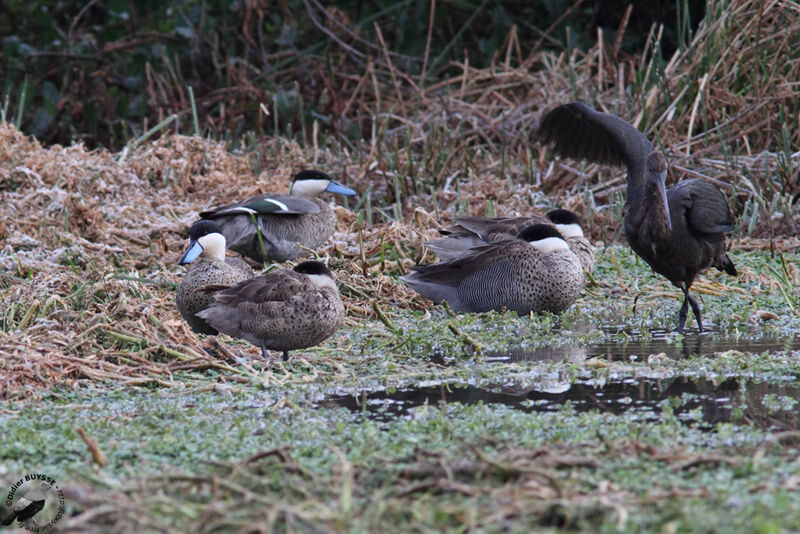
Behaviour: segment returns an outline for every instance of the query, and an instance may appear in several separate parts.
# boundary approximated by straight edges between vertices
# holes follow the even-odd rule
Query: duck
[[[534,312],[562,313],[576,300],[584,282],[584,271],[578,258],[555,227],[550,224],[533,224],[523,229],[515,239],[506,239],[472,247],[464,256],[430,265],[412,267],[412,272],[400,279],[415,291],[437,304],[446,301],[455,312],[477,312],[511,310],[522,316]]]
[[[483,217],[471,216],[455,218],[453,225],[440,231],[445,237],[424,243],[440,260],[451,260],[468,253],[473,247],[502,240],[516,238],[520,231],[533,224],[552,224],[566,241],[571,249],[578,257],[585,271],[591,274],[594,264],[594,248],[585,237],[579,217],[569,209],[557,208],[549,211],[543,216],[535,215],[516,217]]]
[[[335,181],[327,174],[318,170],[308,169],[298,172],[294,177],[288,195],[267,193],[250,197],[242,201],[200,212],[201,219],[212,220],[217,223],[226,239],[228,248],[260,264],[269,261],[282,262],[306,256],[310,250],[316,250],[334,233],[337,218],[328,203],[318,198],[319,193],[328,192],[348,196],[356,195],[355,191]],[[258,228],[253,223],[253,216],[258,221]]]
[[[194,332],[210,335],[215,335],[219,332],[209,325],[195,314],[212,304],[214,297],[202,288],[213,285],[233,285],[256,276],[251,267],[241,258],[225,258],[226,241],[217,224],[209,220],[202,220],[194,223],[189,230],[190,244],[177,262],[182,265],[191,264],[177,290],[176,303],[180,314]]]
[[[214,328],[233,337],[245,340],[261,348],[263,359],[269,359],[269,350],[282,351],[284,361],[289,360],[289,351],[303,349],[317,345],[332,335],[344,323],[345,309],[331,270],[324,263],[317,261],[303,261],[292,269],[277,269],[224,289],[209,288],[213,293],[214,303],[196,314]]]
[[[712,267],[733,276],[738,274],[734,263],[727,254],[726,236],[734,231],[735,225],[725,197],[716,185],[700,179],[683,180],[670,188],[666,188],[667,162],[664,156],[641,131],[620,117],[593,109],[581,101],[554,107],[546,113],[538,129],[539,138],[543,144],[552,146],[555,152],[562,156],[627,167],[627,193],[624,229],[628,244],[654,271],[664,277],[683,292],[684,299],[678,313],[678,333],[684,332],[690,305],[700,332],[704,330],[699,305],[690,294],[691,287],[698,273]]]

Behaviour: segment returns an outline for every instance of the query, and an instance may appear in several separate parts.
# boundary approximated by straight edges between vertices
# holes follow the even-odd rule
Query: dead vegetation
[[[528,528],[593,532],[602,524],[611,524],[621,531],[636,530],[637,511],[659,509],[659,503],[688,506],[696,499],[714,500],[720,491],[699,482],[716,466],[743,469],[750,457],[693,451],[683,447],[660,448],[643,441],[632,439],[582,445],[580,456],[566,443],[528,449],[497,445],[488,452],[489,443],[467,443],[448,452],[420,450],[398,462],[381,466],[367,460],[351,462],[338,447],[330,446],[335,460],[321,472],[310,471],[294,458],[294,446],[275,447],[233,463],[210,462],[204,475],[172,473],[144,478],[103,491],[75,484],[67,496],[82,512],[63,521],[66,530],[100,530],[112,526],[119,531],[169,530],[172,520],[199,532],[258,529],[267,532],[284,529],[302,531],[337,532],[352,524],[372,530],[390,522],[400,533],[448,527],[493,531],[510,525]],[[638,491],[625,484],[625,472],[634,461],[657,466],[660,473]],[[797,487],[796,479],[786,481],[787,488]]]
[[[278,137],[250,140],[234,153],[224,142],[167,133],[155,140],[138,139],[119,154],[72,145],[44,147],[5,122],[0,127],[0,293],[5,304],[0,314],[0,398],[31,397],[59,383],[78,388],[81,379],[112,380],[125,384],[174,385],[172,372],[221,368],[234,379],[244,371],[203,353],[203,341],[187,329],[173,307],[174,286],[182,274],[174,262],[185,243],[186,229],[204,207],[264,191],[286,191],[292,174],[305,167],[321,167],[363,194],[354,206],[336,208],[340,226],[325,254],[332,257],[352,319],[377,318],[371,303],[418,308],[425,305],[391,277],[428,258],[421,244],[454,214],[516,215],[559,204],[581,213],[593,238],[609,242],[617,240],[625,186],[623,170],[553,161],[535,142],[535,126],[541,111],[577,97],[630,119],[667,149],[672,166],[671,181],[700,176],[722,186],[739,221],[738,236],[749,238],[793,236],[799,231],[800,159],[796,88],[800,63],[790,55],[800,48],[800,13],[786,3],[739,0],[709,15],[690,44],[665,63],[657,50],[661,28],[654,28],[648,47],[639,57],[621,57],[616,48],[625,25],[611,43],[603,40],[586,53],[573,50],[555,54],[537,49],[524,56],[511,34],[492,67],[480,70],[459,63],[460,74],[425,86],[395,68],[388,59],[367,63],[360,77],[342,79],[342,115],[360,117],[371,134],[360,143],[321,136],[316,128],[298,134],[306,146]]]

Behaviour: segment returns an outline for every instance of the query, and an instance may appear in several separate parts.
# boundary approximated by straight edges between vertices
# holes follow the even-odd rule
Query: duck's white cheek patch
[[[568,250],[569,248],[566,242],[562,239],[553,237],[552,237],[530,242],[531,245],[541,252],[546,254],[557,251],[564,250]]]
[[[310,274],[306,276],[308,276],[314,286],[320,289],[324,287],[328,287],[336,289],[336,284],[334,280],[330,277],[325,275],[320,275]]]
[[[583,237],[583,232],[581,227],[577,224],[560,224],[556,225],[559,232],[566,238]]]
[[[208,234],[198,239],[198,243],[200,243],[205,251],[210,255],[217,258],[221,257],[224,259],[226,243],[223,235],[215,232],[215,233]]]
[[[292,190],[292,195],[307,196],[317,195],[325,190],[330,182],[328,180],[316,179],[312,179],[308,180],[300,180],[293,183]]]

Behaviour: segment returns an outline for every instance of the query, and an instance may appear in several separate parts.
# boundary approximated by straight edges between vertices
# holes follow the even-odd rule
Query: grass
[[[800,530],[796,469],[798,376],[799,270],[796,131],[774,125],[774,118],[797,115],[787,91],[799,62],[781,60],[792,47],[796,14],[780,5],[741,0],[713,12],[694,36],[682,31],[682,48],[666,62],[659,58],[657,29],[640,57],[619,57],[602,39],[588,52],[555,53],[538,50],[527,59],[510,54],[485,70],[454,63],[451,77],[411,89],[387,53],[341,83],[341,96],[364,139],[293,125],[271,109],[275,136],[236,135],[234,145],[198,136],[200,118],[181,109],[127,144],[118,155],[77,145],[44,147],[9,124],[0,124],[0,299],[9,305],[0,310],[1,488],[32,469],[54,476],[67,488],[67,514],[60,527],[87,531],[234,530],[258,524],[281,530],[372,531],[393,523],[398,531],[706,531],[735,532],[745,523],[756,533]],[[255,346],[220,336],[236,359],[215,358],[207,340],[190,332],[176,312],[173,293],[184,272],[175,264],[199,210],[266,191],[287,191],[292,174],[313,164],[363,193],[353,209],[337,206],[338,230],[322,254],[335,274],[348,311],[345,327],[320,346],[301,352],[292,364],[265,367]],[[673,180],[699,176],[719,184],[738,222],[729,250],[740,276],[708,272],[693,286],[711,334],[674,334],[681,294],[620,243],[625,197],[623,170],[554,160],[532,138],[540,111],[577,96],[635,122],[668,151]],[[556,205],[579,212],[598,251],[598,264],[581,298],[565,314],[527,317],[499,313],[454,315],[407,290],[397,279],[415,264],[433,261],[423,244],[456,214],[511,216],[543,211]],[[442,393],[416,405],[383,401],[434,384]],[[603,408],[608,387],[631,392],[614,404],[621,412]],[[552,391],[589,391],[594,409]],[[101,467],[87,445],[94,438],[109,463]],[[468,396],[478,390],[513,401],[499,402]],[[407,411],[404,417],[382,417],[393,405]],[[342,394],[355,397],[349,409],[341,405]],[[195,135],[171,134],[173,125]],[[2,112],[14,117],[13,101]]]
[[[641,531],[672,523],[681,531],[698,531],[712,523],[732,533],[741,523],[793,530],[800,524],[793,472],[796,440],[765,440],[761,432],[737,425],[721,424],[708,434],[676,420],[667,406],[655,423],[595,412],[575,413],[568,404],[556,413],[524,413],[501,406],[452,404],[427,407],[386,427],[340,408],[309,408],[301,402],[275,409],[279,397],[236,392],[230,399],[215,393],[165,393],[54,399],[50,412],[23,410],[19,417],[36,415],[41,422],[17,430],[19,442],[10,444],[10,458],[21,456],[62,480],[68,478],[81,488],[79,504],[71,501],[72,512],[115,502],[114,508],[84,523],[79,515],[65,521],[65,526],[99,529],[110,523],[127,530],[184,525],[210,531],[257,523],[282,528],[371,531],[390,521],[401,531],[466,527],[488,531],[531,528],[594,531],[604,524],[607,531]],[[101,442],[111,463],[100,471],[90,465],[83,443],[71,429],[73,417]],[[26,456],[32,445],[42,452],[37,456]]]
[[[693,344],[696,335],[659,334],[675,325],[678,292],[651,274],[626,247],[614,246],[599,255],[594,277],[602,281],[561,316],[516,317],[514,313],[449,316],[442,308],[428,312],[383,308],[387,322],[352,321],[322,346],[307,350],[290,365],[265,369],[254,347],[225,339],[229,347],[251,359],[245,366],[180,357],[149,348],[145,340],[104,332],[112,362],[170,367],[169,377],[129,383],[110,373],[40,391],[38,402],[10,401],[1,416],[5,460],[0,486],[34,466],[70,488],[63,527],[93,530],[164,530],[176,525],[201,531],[232,529],[257,523],[271,529],[372,531],[389,522],[402,532],[443,529],[632,532],[665,528],[695,533],[714,523],[720,532],[735,532],[742,523],[768,533],[800,527],[794,464],[798,452],[795,411],[800,349],[751,352],[746,347],[763,339],[786,339],[797,332],[800,320],[788,310],[779,281],[768,269],[770,254],[760,250],[731,252],[742,274],[739,280],[715,276],[700,281],[703,309],[714,330],[707,342],[735,338],[740,350],[671,357],[609,358],[495,361],[485,356],[514,347],[622,346],[636,339],[669,349]],[[570,401],[545,406],[524,394],[560,383],[593,388],[646,381],[660,391],[679,381],[698,384],[695,393],[672,394],[656,404],[632,402],[620,416],[599,406],[587,410]],[[440,384],[455,395],[467,384],[489,391],[510,391],[515,403],[459,400],[414,404],[406,417],[377,417],[380,408],[345,409],[330,398],[367,391],[399,392],[422,384]],[[76,426],[95,439],[110,463],[97,468]],[[635,279],[640,288],[619,289],[616,278]],[[752,323],[757,311],[774,313],[773,320]],[[171,293],[170,287],[148,284],[146,289]],[[707,423],[721,409],[728,410],[718,422]],[[786,254],[787,269],[800,257]],[[735,390],[715,389],[734,380]],[[751,298],[741,298],[743,287],[751,290]]]

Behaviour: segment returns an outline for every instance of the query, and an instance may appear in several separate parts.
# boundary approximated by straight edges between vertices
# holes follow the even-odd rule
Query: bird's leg
[[[685,297],[679,312],[679,317],[678,330],[677,328],[678,333],[683,333],[687,317],[688,309],[688,297]]]
[[[689,300],[688,291],[688,287],[686,283],[683,282],[679,283],[673,283],[678,287],[684,292],[685,297],[679,312],[678,333],[683,333],[685,324],[687,319]]]
[[[283,361],[285,362],[289,361],[289,351],[283,351]]]
[[[704,331],[702,324],[702,319],[699,306],[694,298],[688,294],[691,286],[691,281],[687,283],[682,283],[678,286],[683,290],[685,297],[679,313],[679,319],[678,332],[683,333],[688,311],[688,307],[690,304],[698,325],[698,329],[700,332]]]
[[[262,340],[260,346],[262,354],[262,358],[266,359],[264,360],[269,360],[269,354],[267,348],[266,348],[264,340]]]
[[[698,325],[699,332],[703,332],[704,330],[702,323],[701,315],[700,311],[699,306],[694,298],[688,295],[688,289],[686,295],[693,312]]]

